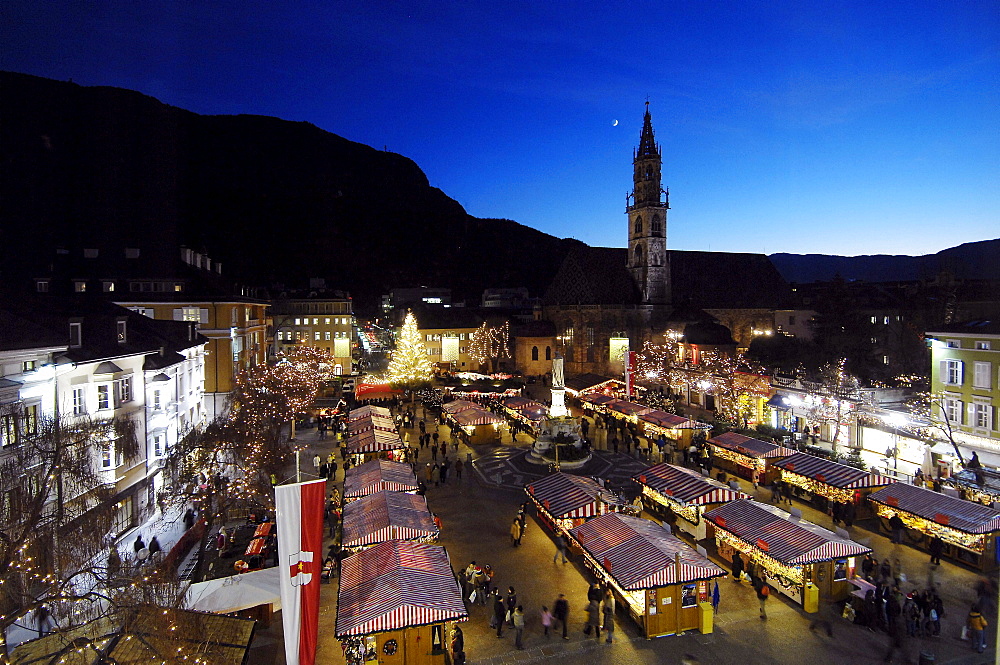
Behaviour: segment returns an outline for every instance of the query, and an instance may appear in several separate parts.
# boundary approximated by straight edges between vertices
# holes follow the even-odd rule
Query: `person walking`
[[[511,542],[513,547],[517,547],[520,541],[521,535],[520,521],[516,518],[512,522],[510,529]]]
[[[758,599],[760,612],[760,619],[767,621],[766,609],[765,605],[770,593],[767,583],[761,580],[756,587],[756,594]]]
[[[566,538],[560,530],[556,535],[555,539],[555,543],[557,550],[553,557],[553,563],[555,563],[558,557],[561,555],[563,564],[567,563],[566,550]]]
[[[524,621],[523,606],[518,605],[512,613],[512,624],[515,631],[515,645],[517,649],[521,650],[525,649],[522,641],[525,622]]]
[[[615,604],[615,599],[611,590],[608,589],[605,595],[603,609],[603,627],[607,634],[606,643],[610,644],[613,643],[613,635],[615,628],[614,624]]]
[[[455,463],[454,466],[455,473],[458,483],[461,483],[464,464],[460,458],[458,458]]]
[[[440,484],[440,469],[439,465],[435,463],[432,467],[431,474],[431,479],[434,485],[437,486]]]
[[[943,551],[943,541],[939,536],[935,535],[931,540],[929,544],[930,559],[930,563],[936,565],[940,565],[940,558]]]
[[[441,483],[443,485],[447,483],[447,479],[448,471],[451,465],[451,464],[446,455],[443,459],[440,469]]]
[[[983,653],[986,647],[984,633],[987,622],[981,613],[978,604],[972,604],[970,612],[967,618],[967,624],[969,631],[969,636],[973,647],[979,653]]]
[[[499,590],[495,590],[493,608],[493,617],[496,624],[497,636],[500,639],[503,635],[503,629],[505,621],[506,608],[500,595]]]
[[[460,626],[457,624],[453,627],[451,646],[452,646],[453,662],[457,663],[461,658],[464,662],[464,634]]]
[[[318,453],[313,456],[313,464],[316,475],[319,475],[322,462],[322,459]]]
[[[601,618],[600,605],[598,600],[590,600],[590,601],[587,607],[587,625],[584,631],[585,635],[590,636],[592,629],[596,634],[596,639],[600,640],[600,622]]]
[[[438,450],[437,447],[432,446],[430,449],[432,460],[436,462],[437,458],[437,454]]]
[[[568,640],[567,629],[569,609],[568,602],[563,594],[560,594],[554,604],[553,611],[553,618],[561,622],[562,628],[562,637],[564,640]]]
[[[902,536],[905,525],[897,513],[889,519],[889,525],[892,531],[892,543],[899,544],[902,542]]]
[[[522,505],[517,517],[519,524],[519,534],[517,540],[517,545],[520,545],[522,538],[526,530],[526,514],[524,505]]]
[[[517,605],[517,595],[513,586],[509,586],[506,599],[507,610],[506,615],[507,621],[509,626],[513,627],[513,612]]]
[[[550,629],[552,626],[553,620],[553,616],[546,606],[542,606],[540,614],[540,619],[545,638],[550,638]]]
[[[735,552],[732,562],[732,569],[733,581],[736,583],[740,583],[744,570],[744,563],[739,552]]]

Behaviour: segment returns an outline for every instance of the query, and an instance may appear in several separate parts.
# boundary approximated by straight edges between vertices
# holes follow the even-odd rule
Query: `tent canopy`
[[[616,510],[622,505],[616,496],[591,479],[560,472],[556,472],[527,485],[524,490],[554,518],[575,518],[590,517],[604,513],[607,505],[612,510]]]
[[[371,405],[367,405],[351,410],[348,417],[349,422],[353,422],[360,419],[374,416],[378,416],[391,419],[391,414],[389,409],[383,407]]]
[[[346,504],[343,511],[342,542],[343,547],[359,547],[393,539],[410,540],[436,538],[439,532],[428,509],[425,498],[419,495],[388,491],[381,491]]]
[[[762,441],[748,436],[733,432],[728,432],[706,440],[709,444],[741,454],[748,457],[759,458],[781,458],[793,455],[796,451],[774,443]]]
[[[695,505],[703,505],[717,503],[723,503],[749,497],[742,493],[689,469],[663,463],[649,468],[633,476],[633,480],[680,503]]]
[[[893,479],[865,471],[820,457],[804,453],[798,453],[774,463],[774,466],[788,472],[807,477],[830,486],[849,489],[886,486],[895,482]]]
[[[345,474],[344,493],[344,498],[357,498],[385,490],[401,492],[409,492],[418,489],[418,482],[409,464],[387,460],[372,460],[361,465],[347,470]]]
[[[867,497],[871,501],[883,504],[966,533],[977,534],[986,534],[1000,531],[1000,511],[984,505],[950,496],[927,489],[907,484],[897,483],[874,492]]]
[[[279,568],[273,567],[232,576],[214,579],[190,585],[185,600],[187,609],[226,614],[262,605],[272,605],[274,610],[279,610],[281,606],[279,591]]]

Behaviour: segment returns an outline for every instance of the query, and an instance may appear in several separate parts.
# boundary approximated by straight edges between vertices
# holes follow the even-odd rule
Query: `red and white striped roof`
[[[369,430],[369,431],[352,436],[348,438],[347,447],[348,454],[356,454],[388,451],[407,447],[397,433],[393,432],[386,432],[379,430]]]
[[[620,506],[613,494],[603,488],[593,479],[557,472],[525,486],[525,490],[532,498],[536,504],[554,518],[584,518],[596,516],[612,510],[618,510]]]
[[[689,469],[664,463],[656,465],[636,474],[632,478],[641,484],[679,503],[694,505],[718,504],[749,497],[745,494],[704,476]]]
[[[580,400],[587,403],[595,405],[605,405],[616,400],[614,397],[600,393],[586,393],[580,397]]]
[[[448,621],[462,621],[468,618],[461,591],[444,548],[436,545],[401,541],[389,541],[347,557],[342,563],[335,633],[337,637],[365,635]]]
[[[727,572],[697,552],[657,523],[641,518],[615,513],[610,513],[591,520],[571,530],[570,534],[626,590],[647,589],[723,576]],[[677,562],[678,553],[680,557],[679,572]]]
[[[480,408],[480,405],[474,402],[466,400],[455,400],[444,404],[440,407],[445,413],[452,414],[472,408]]]
[[[1000,511],[982,504],[950,496],[908,484],[897,483],[874,492],[868,496],[868,500],[889,506],[957,530],[972,534],[986,534],[1000,531]]]
[[[419,495],[388,491],[381,491],[346,504],[343,513],[342,545],[347,548],[358,547],[391,540],[411,540],[437,537],[439,532],[427,507],[425,498]]]
[[[737,500],[706,512],[703,517],[716,526],[763,552],[772,558],[787,565],[799,565],[859,555],[870,552],[870,548],[840,536],[814,524],[798,519],[793,521],[788,513],[775,507],[747,500]]]
[[[647,413],[640,414],[638,418],[643,421],[665,429],[701,429],[710,427],[702,423],[679,415],[669,413],[659,410],[653,410]]]
[[[728,432],[706,440],[709,444],[724,448],[751,458],[783,458],[793,455],[797,451],[770,442],[766,442],[733,432]]]
[[[352,410],[349,412],[348,421],[351,422],[364,418],[375,415],[391,419],[391,414],[388,408],[379,406],[367,405]]]
[[[373,460],[347,470],[345,474],[344,493],[344,498],[357,498],[383,491],[411,492],[418,488],[418,483],[410,465],[388,460]]]
[[[638,416],[653,411],[653,409],[637,403],[623,400],[617,400],[606,405],[612,410],[625,415],[633,415]]]
[[[504,422],[503,418],[487,410],[477,407],[464,410],[451,414],[452,419],[460,426],[472,426],[485,425]]]
[[[840,488],[848,489],[886,486],[896,482],[892,479],[832,461],[821,457],[800,452],[774,463],[774,466],[787,472],[810,478],[824,484]]]
[[[394,422],[391,418],[375,415],[362,418],[349,423],[348,428],[349,435],[353,435],[374,429],[389,432],[396,432],[396,427]]]
[[[544,420],[548,414],[548,408],[544,405],[538,402],[522,396],[507,397],[502,402],[505,407],[516,412],[526,419],[535,421]]]

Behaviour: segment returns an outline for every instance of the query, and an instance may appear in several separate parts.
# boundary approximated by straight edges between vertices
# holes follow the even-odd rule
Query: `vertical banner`
[[[633,395],[633,388],[635,368],[637,356],[637,352],[633,351],[627,351],[625,354],[625,369],[626,391],[626,398],[631,399]]]
[[[309,482],[275,486],[275,497],[278,549],[279,584],[287,665],[314,665],[317,647],[320,573],[322,561],[323,523],[326,479]]]

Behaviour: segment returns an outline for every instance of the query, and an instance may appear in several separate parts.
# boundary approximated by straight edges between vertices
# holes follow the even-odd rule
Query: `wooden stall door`
[[[406,641],[406,631],[393,631],[376,635],[376,645],[379,665],[403,665],[406,661],[405,655],[408,648]],[[385,647],[388,643],[389,647]],[[389,651],[394,653],[387,653]]]
[[[680,601],[676,597],[676,590],[671,586],[647,591],[647,636],[651,637],[661,635],[673,634],[677,632],[677,606],[674,604]],[[655,614],[650,612],[655,608]]]

